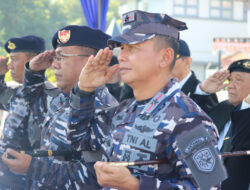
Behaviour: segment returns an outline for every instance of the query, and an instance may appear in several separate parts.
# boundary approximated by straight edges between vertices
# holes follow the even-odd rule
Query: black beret
[[[42,38],[37,36],[31,35],[27,35],[29,36],[25,36],[18,38],[11,38],[7,40],[4,46],[6,51],[9,53],[18,52],[29,52],[40,53],[46,50],[45,40]]]
[[[230,72],[230,73],[235,71],[240,72],[245,72],[250,73],[250,59],[241,59],[243,60],[238,60],[233,62],[228,68],[228,69]]]
[[[190,50],[188,44],[183,40],[179,40],[179,48],[177,56],[177,58],[182,57],[190,57]]]
[[[80,46],[89,47],[98,50],[107,47],[107,41],[110,37],[110,36],[100,30],[96,29],[92,29],[89,27],[85,26],[69,25],[57,31],[54,35],[52,39],[52,44],[54,49],[56,49],[59,45],[59,47],[66,46]]]

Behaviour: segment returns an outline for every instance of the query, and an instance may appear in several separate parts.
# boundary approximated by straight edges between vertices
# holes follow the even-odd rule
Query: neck
[[[187,76],[190,72],[190,70],[188,70],[184,72],[183,75],[181,75],[178,79],[179,83],[180,82],[186,77],[187,77]]]
[[[165,77],[165,80],[162,79],[157,81],[151,81],[145,82],[142,84],[135,84],[130,85],[133,89],[134,96],[137,101],[146,100],[153,97],[156,94],[163,88],[167,85],[170,80],[170,78],[169,77]]]

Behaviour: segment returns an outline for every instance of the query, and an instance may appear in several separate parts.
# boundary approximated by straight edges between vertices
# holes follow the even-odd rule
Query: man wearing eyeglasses
[[[66,139],[66,130],[69,113],[69,95],[70,91],[77,83],[81,71],[88,59],[89,55],[95,55],[98,50],[106,47],[107,40],[111,37],[99,30],[95,30],[85,26],[70,25],[63,28],[56,32],[52,39],[52,44],[55,50],[47,51],[37,56],[33,60],[26,64],[25,77],[24,83],[26,88],[22,95],[29,101],[36,101],[38,105],[38,110],[42,104],[48,105],[48,112],[43,114],[45,118],[42,125],[41,150],[68,150],[69,154],[67,154],[63,157],[59,156],[50,159],[46,157],[38,159],[25,154],[21,154],[13,150],[7,150],[8,153],[16,158],[11,160],[3,156],[3,160],[9,167],[12,170],[19,173],[27,173],[27,177],[31,182],[30,189],[77,189],[75,182],[80,179],[84,168],[80,163],[74,161],[80,158],[70,154],[71,148],[70,142]],[[44,72],[51,65],[55,71],[57,86],[61,91],[58,96],[52,99],[49,95],[44,98],[36,97],[36,94],[44,91],[44,83],[45,79]],[[116,100],[109,94],[106,87],[100,87],[96,94],[95,107],[99,109],[117,104]],[[97,159],[96,154],[92,155],[85,152],[83,156],[85,160],[87,155],[91,159]],[[48,184],[44,177],[51,176],[50,181],[56,180],[54,184]],[[65,175],[69,175],[68,180],[63,180]],[[86,187],[88,190],[92,187]]]

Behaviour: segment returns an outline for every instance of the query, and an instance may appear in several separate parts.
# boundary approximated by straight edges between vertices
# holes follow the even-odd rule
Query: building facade
[[[222,51],[213,52],[213,47],[214,39],[223,38],[239,38],[250,39],[250,0],[129,0],[131,1],[126,1],[120,9],[121,13],[136,9],[152,12],[165,13],[177,19],[179,19],[187,23],[188,30],[181,32],[180,38],[184,40],[189,44],[191,51],[191,55],[193,59],[192,69],[196,72],[198,78],[202,80],[212,73],[213,71],[220,67],[221,63],[220,64],[221,57],[226,56],[226,52]]]

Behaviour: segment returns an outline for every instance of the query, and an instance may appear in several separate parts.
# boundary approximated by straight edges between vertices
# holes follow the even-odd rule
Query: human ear
[[[164,67],[171,66],[172,63],[174,59],[174,50],[171,48],[164,48],[166,49],[162,49],[161,52],[161,56],[160,67]]]

